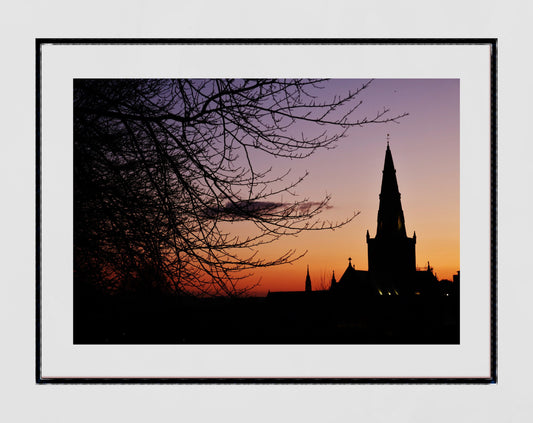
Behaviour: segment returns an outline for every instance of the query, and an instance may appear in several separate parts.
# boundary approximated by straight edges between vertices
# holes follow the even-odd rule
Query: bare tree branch
[[[271,260],[259,258],[258,248],[285,236],[311,230],[335,229],[351,221],[357,213],[340,222],[320,221],[319,214],[329,207],[329,195],[319,201],[306,199],[286,202],[280,200],[281,193],[291,196],[306,174],[287,182],[287,173],[277,174],[256,166],[257,153],[281,158],[302,159],[323,148],[331,148],[345,135],[348,128],[380,123],[395,122],[407,114],[391,116],[388,109],[381,110],[372,118],[355,116],[362,102],[358,96],[371,85],[370,81],[343,95],[324,101],[318,94],[327,80],[239,80],[235,79],[197,80],[74,80],[74,154],[75,276],[80,279],[91,279],[106,289],[139,289],[142,284],[167,290],[205,295],[239,295],[252,288],[246,281],[253,269],[293,262],[306,253],[290,250]],[[230,225],[245,221],[253,225],[255,231],[245,238],[231,234]]]

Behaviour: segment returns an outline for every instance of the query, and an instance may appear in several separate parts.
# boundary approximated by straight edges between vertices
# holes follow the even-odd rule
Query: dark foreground
[[[234,299],[220,298],[210,299],[186,298],[158,295],[141,295],[105,296],[94,291],[77,292],[74,305],[74,344],[459,344],[459,302],[457,297],[383,296],[360,298],[332,295],[328,292],[314,292],[307,295],[287,295],[279,297]]]

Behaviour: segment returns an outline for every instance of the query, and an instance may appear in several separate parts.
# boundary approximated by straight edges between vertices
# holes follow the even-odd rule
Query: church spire
[[[310,292],[312,291],[310,275],[309,274],[309,265],[307,265],[307,273],[305,283],[305,290],[306,292]]]
[[[400,275],[406,275],[416,270],[416,256],[415,251],[416,235],[411,238],[407,237],[404,218],[393,160],[389,142],[386,148],[382,180],[377,222],[378,226],[375,238],[370,238],[368,232],[366,237],[368,248],[368,268],[371,273],[388,275],[386,283],[390,289],[395,288],[395,279],[388,276],[393,274]]]
[[[335,289],[337,282],[335,276],[334,269],[333,272],[330,286],[330,290],[331,290]]]
[[[385,238],[396,237],[406,238],[405,221],[400,198],[401,196],[399,190],[391,151],[387,133],[387,145],[384,164],[381,188],[381,192],[379,196],[380,200],[378,215],[378,224],[376,238]]]

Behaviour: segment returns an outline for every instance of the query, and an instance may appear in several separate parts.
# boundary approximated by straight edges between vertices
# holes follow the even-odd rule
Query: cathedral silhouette
[[[387,142],[379,202],[376,234],[373,239],[367,229],[366,240],[368,251],[368,271],[356,270],[349,259],[348,266],[338,283],[333,273],[330,290],[337,291],[356,291],[370,295],[418,295],[430,293],[438,280],[428,262],[426,270],[417,270],[415,249],[416,241],[416,231],[411,238],[407,236],[405,221],[395,169],[389,142]]]
[[[411,238],[407,234],[400,193],[390,145],[387,141],[379,201],[376,236],[372,238],[369,231],[365,232],[368,251],[368,270],[357,270],[352,264],[352,257],[348,259],[348,266],[338,281],[333,273],[329,290],[325,291],[312,291],[308,265],[305,283],[305,291],[289,292],[269,292],[268,297],[280,297],[284,295],[296,296],[300,294],[337,293],[341,295],[355,295],[359,297],[372,296],[387,296],[450,295],[452,289],[449,281],[439,282],[428,261],[426,268],[421,270],[416,267],[416,231]],[[459,273],[454,277],[453,292],[458,292],[459,284]]]

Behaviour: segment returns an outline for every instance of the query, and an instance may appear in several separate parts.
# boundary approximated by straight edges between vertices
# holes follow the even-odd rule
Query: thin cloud
[[[324,209],[331,209],[333,206],[314,201],[310,201],[298,203],[292,203],[265,201],[247,201],[243,200],[235,203],[228,203],[222,208],[216,211],[211,211],[212,214],[224,215],[226,217],[230,217],[236,220],[246,220],[249,216],[278,212],[283,209],[287,209],[292,214],[296,213],[301,214],[305,214],[320,206]]]

